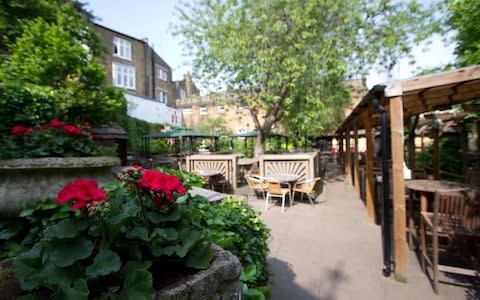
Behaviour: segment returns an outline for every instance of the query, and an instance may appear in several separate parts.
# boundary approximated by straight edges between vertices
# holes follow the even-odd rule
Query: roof
[[[257,132],[258,131],[255,130],[251,131],[243,133],[230,135],[232,137],[257,137]],[[276,132],[270,132],[269,136],[272,137],[287,137],[287,135]]]
[[[337,133],[344,131],[347,128],[353,128],[354,123],[358,129],[365,128],[364,118],[365,114],[372,115],[372,125],[376,126],[380,124],[380,112],[372,107],[372,99],[378,97],[379,101],[388,111],[389,107],[389,100],[394,97],[402,97],[403,109],[403,117],[405,118],[422,113],[437,110],[445,110],[453,105],[480,98],[480,64],[468,67],[462,68],[450,71],[420,76],[398,81],[388,82],[382,85],[377,85],[370,89],[358,104],[337,129]]]
[[[97,139],[126,139],[128,138],[127,133],[121,126],[117,125],[113,125],[109,127],[103,127],[91,128],[90,131],[96,138]]]

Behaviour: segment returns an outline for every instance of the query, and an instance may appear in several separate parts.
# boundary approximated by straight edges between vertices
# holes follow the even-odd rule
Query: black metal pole
[[[384,91],[384,86],[376,86],[374,89],[374,95],[372,102],[375,108],[381,112],[381,145],[382,167],[382,184],[383,188],[382,215],[382,231],[383,253],[384,266],[383,267],[383,275],[387,277],[391,275],[392,269],[392,211],[390,196],[390,187],[388,153],[388,144],[387,129],[388,131],[387,117],[385,109],[380,103],[379,97]]]

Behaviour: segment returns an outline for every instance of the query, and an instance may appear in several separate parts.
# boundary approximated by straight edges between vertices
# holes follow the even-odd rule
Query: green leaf
[[[78,236],[81,231],[85,230],[88,226],[88,222],[84,220],[72,219],[66,219],[48,228],[45,232],[45,239],[63,239],[74,238]]]
[[[177,208],[179,207],[176,207],[170,211],[166,214],[164,214],[154,211],[148,213],[148,217],[151,222],[155,224],[160,224],[167,221],[177,221],[181,218],[181,214],[179,209]]]
[[[213,257],[213,253],[211,248],[211,244],[201,244],[196,247],[190,251],[187,257],[186,261],[186,265],[189,267],[199,269],[204,269],[208,268]]]
[[[155,291],[153,288],[153,283],[152,274],[147,270],[151,267],[151,262],[147,261],[143,262],[132,261],[128,261],[124,266],[121,271],[123,275],[124,279],[123,287],[122,291],[119,296],[114,299],[121,300],[128,300],[132,299],[139,300],[149,300],[154,299],[155,295]]]
[[[127,232],[127,237],[130,238],[137,238],[144,241],[148,241],[149,239],[148,232],[146,228],[144,227],[135,227],[134,229]]]
[[[86,280],[81,278],[76,279],[71,286],[66,288],[59,291],[54,299],[57,300],[88,300],[89,292],[88,286]]]
[[[39,285],[35,278],[38,272],[41,267],[41,257],[43,249],[40,244],[37,244],[29,250],[21,254],[14,260],[13,265],[13,269],[15,274],[21,285],[24,290],[31,290]]]
[[[16,235],[22,228],[22,223],[18,222],[14,222],[16,223],[12,223],[8,224],[6,228],[0,231],[0,239],[5,239],[7,240]]]
[[[49,297],[35,294],[28,294],[26,295],[21,296],[15,299],[19,300],[47,300],[51,299]]]
[[[186,194],[185,195],[178,197],[175,202],[178,204],[182,204],[186,202],[189,198],[189,196],[190,195]]]
[[[83,238],[78,238],[71,240],[64,240],[52,241],[48,243],[48,256],[57,266],[61,267],[65,267],[70,265],[79,260],[89,257],[92,253],[94,246],[92,242]]]
[[[171,241],[175,240],[178,238],[178,234],[176,229],[171,227],[166,227],[168,228],[155,228],[152,233],[152,239],[156,239],[154,238],[160,237],[166,240]]]
[[[105,250],[101,249],[95,258],[92,265],[88,266],[86,270],[86,274],[88,279],[92,279],[100,276],[104,276],[117,271],[120,269],[121,265],[120,257],[116,253],[112,251],[107,249]]]
[[[244,282],[248,282],[256,279],[257,273],[255,264],[252,264],[244,268],[242,268],[241,277],[240,275],[240,280]]]

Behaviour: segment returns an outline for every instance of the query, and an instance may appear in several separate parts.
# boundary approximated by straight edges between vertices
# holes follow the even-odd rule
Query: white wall
[[[128,103],[127,110],[128,115],[132,117],[146,121],[152,123],[168,124],[178,126],[182,126],[182,118],[181,111],[177,109],[169,107],[165,104],[150,99],[144,98],[129,94],[125,93],[125,97]],[[172,115],[175,115],[176,113],[176,123],[172,123]]]

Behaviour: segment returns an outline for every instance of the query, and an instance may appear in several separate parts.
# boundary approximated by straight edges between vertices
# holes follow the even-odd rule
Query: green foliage
[[[241,280],[248,288],[252,288],[263,286],[268,283],[269,272],[267,258],[269,251],[267,240],[271,236],[265,224],[261,219],[259,213],[255,211],[242,200],[232,199],[224,199],[222,202],[215,205],[210,205],[207,200],[198,199],[195,204],[198,208],[197,216],[212,232],[211,238],[212,242],[231,252],[239,258],[243,268]]]
[[[27,158],[52,157],[74,157],[99,156],[107,152],[112,153],[107,148],[98,146],[88,133],[84,132],[78,127],[74,127],[71,125],[67,125],[80,131],[75,134],[69,133],[62,128],[50,127],[38,127],[31,129],[27,129],[32,131],[25,134],[11,134],[3,137],[4,144],[0,146],[0,158],[4,159]]]
[[[127,190],[120,184],[105,186],[108,191],[109,202],[101,202],[89,216],[82,211],[82,218],[78,213],[76,218],[65,219],[48,227],[41,238],[29,249],[19,254],[14,263],[14,271],[24,290],[34,295],[49,295],[71,299],[154,299],[155,289],[152,272],[160,270],[169,271],[163,268],[170,263],[184,263],[188,268],[201,269],[208,267],[212,258],[212,253],[208,242],[210,238],[210,230],[197,222],[198,206],[190,204],[196,200],[188,196],[180,197],[170,210],[165,211],[148,199],[141,199]],[[145,221],[149,222],[151,226],[146,226]]]
[[[30,204],[20,212],[18,216],[12,217],[3,217],[0,223],[0,260],[12,257],[21,252],[32,247],[32,245],[39,241],[43,234],[44,230],[59,221],[73,216],[74,214],[68,205],[64,206],[59,206],[51,199],[47,198]]]
[[[227,134],[229,133],[226,125],[228,123],[227,122],[224,117],[220,115],[220,116],[208,118],[204,119],[198,126],[197,130],[201,132],[206,132],[213,135],[214,134]]]
[[[480,63],[480,26],[478,20],[480,17],[480,5],[479,1],[473,0],[449,0],[447,11],[449,15],[447,19],[447,24],[448,30],[456,32],[455,40],[457,45],[454,53],[457,55],[457,61],[460,66],[464,66],[478,64]]]
[[[458,147],[459,143],[454,137],[448,136],[441,136],[439,141],[440,155],[440,170],[455,174],[462,175],[462,170],[463,164],[461,156],[458,155]],[[433,148],[431,144],[421,152],[417,154],[416,163],[416,167],[427,170],[433,170]],[[448,178],[451,179],[456,179],[454,178]]]
[[[87,120],[92,124],[103,124],[113,120],[118,111],[126,112],[126,102],[121,92],[106,83],[104,67],[97,58],[103,48],[97,35],[85,18],[88,14],[82,13],[81,5],[74,1],[42,0],[35,4],[18,1],[3,1],[0,5],[4,10],[0,16],[0,34],[5,42],[0,49],[3,53],[0,68],[0,82],[7,87],[8,97],[1,100],[7,103],[5,111],[18,104],[23,104],[24,113],[14,114],[1,114],[6,122],[2,122],[2,126],[9,126],[19,120],[26,121],[20,125],[35,125],[48,115],[48,108],[51,108],[50,119],[60,116],[68,122],[76,122],[80,119]],[[11,24],[4,24],[14,18],[18,18],[13,23],[18,27],[10,32]],[[32,94],[32,99],[28,99],[28,93]],[[36,12],[32,8],[38,8]]]
[[[128,139],[128,146],[129,152],[133,153],[136,155],[140,155],[142,150],[142,141],[141,137],[148,134],[152,132],[160,131],[163,129],[163,125],[150,123],[142,120],[131,117],[122,112],[117,114],[115,120],[119,125],[127,131]]]
[[[376,63],[386,70],[391,70],[397,61],[411,52],[411,44],[425,39],[434,31],[439,29],[439,23],[428,8],[414,0],[405,1],[329,0],[300,1],[284,0],[239,1],[235,0],[217,1],[199,0],[193,3],[185,3],[179,10],[180,22],[175,31],[185,39],[185,50],[194,57],[195,76],[205,79],[205,84],[223,85],[235,92],[237,104],[245,105],[249,108],[259,135],[255,149],[255,156],[259,155],[274,123],[288,121],[290,127],[298,127],[302,133],[329,128],[336,120],[336,112],[351,102],[342,82],[349,75],[364,75]]]
[[[5,82],[0,82],[0,135],[8,134],[10,130],[14,125],[37,126],[45,124],[59,116],[59,111],[57,103],[58,96],[56,91],[50,87],[46,86],[30,85],[21,85],[17,83]]]
[[[167,154],[171,152],[170,146],[167,144],[166,140],[162,139],[151,139],[150,142],[150,154]]]

